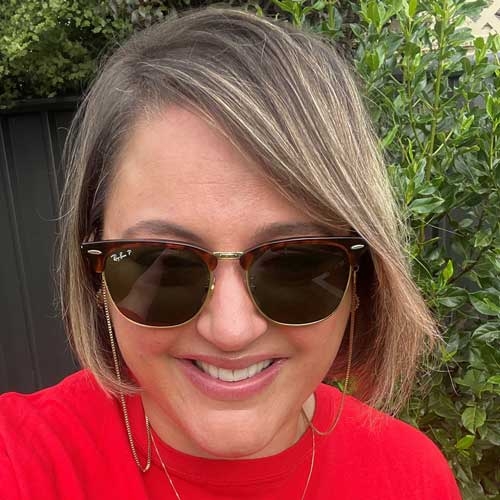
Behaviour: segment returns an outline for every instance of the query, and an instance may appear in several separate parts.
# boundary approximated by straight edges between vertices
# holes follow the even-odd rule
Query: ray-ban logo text
[[[129,249],[125,251],[126,252],[120,251],[117,255],[116,253],[111,255],[111,259],[112,258],[114,262],[119,262],[123,260],[125,258],[131,255],[132,251],[132,250]]]

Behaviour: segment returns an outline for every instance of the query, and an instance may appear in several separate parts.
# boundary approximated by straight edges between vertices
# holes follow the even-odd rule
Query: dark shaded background
[[[60,166],[61,154],[68,127],[76,107],[76,99],[56,99],[33,102],[26,106],[0,113],[0,319],[0,393],[7,391],[30,392],[52,385],[77,368],[64,335],[56,297],[55,268],[56,264],[54,254],[58,225],[58,202],[62,187],[63,173]]]

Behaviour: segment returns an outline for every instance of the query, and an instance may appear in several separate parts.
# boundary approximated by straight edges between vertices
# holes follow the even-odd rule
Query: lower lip
[[[186,360],[179,360],[184,373],[194,386],[204,394],[213,399],[227,401],[244,400],[256,395],[262,391],[274,381],[282,367],[286,359],[279,359],[267,368],[250,378],[235,382],[229,382],[220,380],[212,377],[196,367],[192,361]]]

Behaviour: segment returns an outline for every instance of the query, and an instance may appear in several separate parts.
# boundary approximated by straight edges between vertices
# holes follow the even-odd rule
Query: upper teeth
[[[196,360],[195,363],[200,369],[214,378],[229,382],[233,382],[243,380],[252,377],[266,368],[272,363],[272,360],[265,360],[252,365],[246,368],[233,370],[229,369],[220,368],[202,361]]]

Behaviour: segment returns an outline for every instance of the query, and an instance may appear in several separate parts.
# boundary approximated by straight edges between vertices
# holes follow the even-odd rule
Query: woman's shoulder
[[[72,393],[75,389],[87,391],[95,391],[99,386],[95,377],[89,370],[81,369],[66,376],[57,383],[51,386],[29,393],[11,392],[7,392],[0,394],[0,402],[4,403],[7,400],[21,398],[25,400],[29,400],[36,401],[51,398],[59,394]]]
[[[351,396],[346,396],[343,405],[341,418],[339,422],[339,430],[351,434],[351,431],[356,430],[355,436],[350,435],[350,440],[354,437],[363,440],[365,445],[379,444],[380,439],[384,441],[386,447],[392,444],[397,447],[409,447],[413,450],[421,448],[427,451],[430,447],[437,450],[436,445],[420,430],[401,420],[374,408]],[[335,416],[341,404],[342,394],[335,388],[322,383],[316,393],[319,403],[318,405],[321,409],[318,418],[324,424]]]
[[[337,427],[338,438],[344,438],[348,439],[350,447],[357,445],[363,446],[366,451],[371,448],[378,449],[383,445],[383,449],[387,452],[404,454],[411,450],[412,454],[421,453],[443,456],[436,445],[423,432],[407,423],[372,407],[351,396],[346,396],[344,400],[341,417]],[[342,397],[340,390],[322,383],[315,394],[318,400],[318,415],[314,415],[320,428],[327,428],[328,424],[332,422],[340,408]]]
[[[81,408],[89,408],[91,403],[108,404],[112,401],[111,397],[100,387],[92,373],[87,370],[80,370],[69,375],[55,385],[32,393],[26,394],[14,392],[8,392],[0,395],[0,418],[14,414],[18,422],[27,418],[33,413],[42,416],[48,412],[69,410],[73,412]]]
[[[30,394],[24,394],[11,392],[0,395],[0,438],[6,443],[13,438],[19,446],[21,439],[28,444],[34,436],[47,429],[52,435],[58,428],[62,431],[69,426],[78,427],[78,423],[86,423],[94,421],[89,416],[95,416],[97,412],[105,413],[113,410],[116,406],[113,398],[106,393],[97,382],[92,373],[86,370],[81,370],[68,376],[55,385]],[[21,432],[13,433],[13,428]]]
[[[2,499],[35,498],[39,491],[44,491],[44,498],[60,498],[60,491],[66,492],[65,498],[99,498],[96,493],[83,494],[86,490],[94,492],[99,488],[108,488],[107,498],[119,498],[111,494],[116,490],[121,467],[129,485],[120,485],[122,493],[128,488],[142,489],[133,460],[122,460],[129,457],[127,437],[121,424],[121,414],[118,402],[101,387],[90,372],[82,370],[67,377],[55,386],[30,394],[6,393],[0,397],[0,479]],[[145,498],[137,494],[134,498]],[[88,482],[90,477],[95,484]]]
[[[366,488],[367,493],[377,487],[387,498],[397,498],[400,491],[405,493],[405,498],[460,499],[460,494],[447,460],[434,442],[422,432],[407,423],[377,410],[350,396],[346,396],[338,425],[329,437],[323,441],[326,461],[331,461],[331,468],[343,468],[346,477],[360,489]],[[321,430],[328,428],[328,422],[332,422],[341,404],[341,393],[336,389],[322,384],[316,393],[318,402],[319,414],[316,419]],[[387,491],[395,492],[392,497]]]

